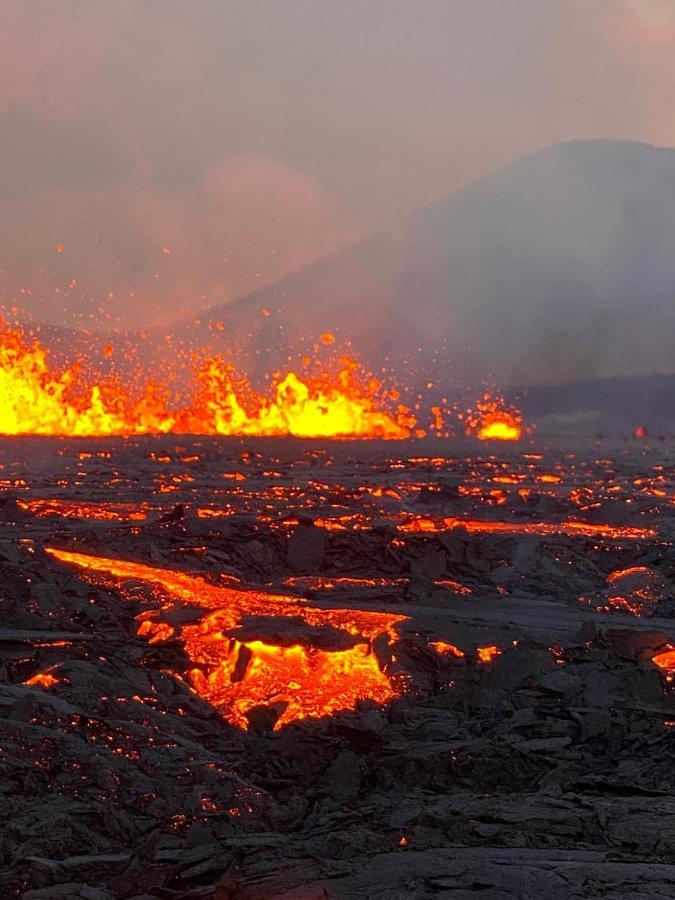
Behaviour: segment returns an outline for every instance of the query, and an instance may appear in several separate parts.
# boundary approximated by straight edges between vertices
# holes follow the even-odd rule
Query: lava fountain
[[[396,439],[407,438],[417,421],[408,408],[399,403],[392,409],[395,393],[385,391],[377,378],[364,377],[359,365],[351,358],[341,357],[337,371],[301,376],[292,370],[273,379],[268,397],[254,390],[250,383],[220,357],[207,356],[196,366],[192,401],[185,407],[171,408],[167,389],[150,381],[141,386],[139,396],[134,396],[115,378],[88,384],[78,364],[57,372],[49,364],[45,347],[37,340],[30,341],[22,330],[0,323],[0,433],[7,435],[29,434],[63,436],[99,436],[176,433],[181,434],[322,437],[347,437]]]
[[[349,356],[334,357],[328,368],[315,359],[303,358],[301,369],[274,374],[265,393],[255,389],[246,376],[220,356],[204,355],[195,358],[187,401],[173,404],[169,385],[148,380],[130,389],[117,377],[86,378],[81,360],[62,370],[51,366],[44,344],[0,320],[0,435],[39,435],[89,437],[178,434],[264,437],[347,438],[394,440],[424,436],[428,431],[417,423],[421,402],[413,402],[414,410],[400,401],[399,390],[386,387]],[[473,409],[458,414],[467,434],[483,439],[516,440],[523,434],[521,412],[486,391]],[[443,412],[439,406],[430,406],[432,433],[443,434]],[[335,339],[324,333],[320,342],[329,347]]]

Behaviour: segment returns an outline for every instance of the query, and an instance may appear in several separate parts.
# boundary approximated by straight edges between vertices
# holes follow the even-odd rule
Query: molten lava
[[[233,724],[247,729],[251,712],[261,707],[267,707],[275,718],[274,730],[292,722],[356,708],[359,701],[389,702],[399,694],[371,646],[378,637],[390,642],[395,639],[394,625],[405,620],[406,616],[349,609],[324,610],[308,606],[299,598],[213,586],[203,579],[180,572],[131,562],[51,549],[46,551],[59,561],[76,565],[90,574],[122,580],[141,580],[155,587],[165,610],[166,599],[201,607],[208,611],[197,623],[184,626],[180,636],[193,667],[188,674],[195,690]],[[161,621],[161,609],[154,620],[145,612],[138,632],[157,642],[174,635],[174,628]],[[264,635],[272,617],[279,620],[274,630],[276,641]]]
[[[604,602],[596,608],[602,612],[624,612],[636,616],[651,616],[657,611],[659,603],[670,595],[670,585],[659,571],[643,566],[635,566],[614,571],[607,576],[607,588],[604,594]]]
[[[486,664],[492,662],[497,656],[501,654],[501,650],[495,645],[491,645],[489,646],[481,647],[477,648],[477,658],[480,663]]]
[[[182,433],[224,435],[385,438],[396,439],[408,437],[416,421],[407,408],[400,404],[394,412],[388,411],[381,384],[371,377],[364,385],[357,376],[358,364],[344,357],[337,373],[303,377],[292,371],[272,382],[270,396],[263,396],[219,357],[207,357],[198,368],[191,405],[176,409],[171,408],[166,391],[150,382],[144,385],[136,399],[115,379],[88,384],[76,366],[56,372],[48,364],[46,349],[37,341],[30,342],[22,331],[0,323],[0,433],[75,436]]]
[[[659,653],[652,657],[654,664],[665,671],[667,679],[671,681],[675,672],[675,649],[671,646],[666,650]]]
[[[486,392],[476,403],[476,410],[469,410],[464,417],[466,434],[475,436],[480,440],[496,440],[515,441],[519,440],[522,434],[522,417],[519,411],[513,406],[508,406],[502,398]]]
[[[148,517],[148,512],[129,503],[97,503],[82,501],[70,501],[55,499],[34,499],[26,500],[18,499],[17,504],[20,509],[41,517],[81,518],[102,521],[145,521]]]
[[[459,529],[472,533],[527,534],[546,536],[564,535],[572,537],[576,536],[599,539],[626,539],[630,540],[649,539],[657,536],[656,529],[580,522],[571,520],[558,523],[493,521],[448,517],[439,519],[428,517],[415,517],[396,526],[400,532],[414,533],[434,533]]]
[[[198,376],[200,388],[193,408],[177,415],[175,430],[184,433],[229,435],[323,437],[373,437],[395,439],[408,437],[415,420],[406,408],[400,406],[395,417],[378,406],[381,384],[372,378],[365,388],[356,380],[357,363],[344,357],[341,362],[342,367],[333,381],[327,373],[317,378],[301,378],[292,371],[273,385],[272,398],[265,398],[254,392],[245,380],[236,381],[234,369],[216,356],[207,359]]]
[[[47,670],[44,672],[40,672],[23,682],[28,686],[37,686],[46,688],[50,688],[59,683],[59,678],[55,676],[51,670]]]
[[[444,641],[439,640],[437,641],[432,641],[429,646],[438,653],[442,655],[454,658],[464,658],[465,656],[463,651],[452,644]]]

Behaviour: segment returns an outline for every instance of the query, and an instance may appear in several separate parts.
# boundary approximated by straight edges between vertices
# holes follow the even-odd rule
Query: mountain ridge
[[[351,339],[358,354],[374,365],[387,357],[417,366],[425,359],[457,382],[492,377],[502,382],[573,381],[581,378],[675,370],[675,359],[664,336],[675,327],[672,297],[675,281],[675,177],[675,150],[632,141],[599,140],[558,143],[486,176],[387,229],[329,255],[226,306],[212,307],[199,317],[222,320],[225,337],[215,344],[234,346],[247,359],[261,347],[270,361],[285,358],[299,342],[313,340],[323,331],[334,331],[340,340]],[[204,331],[188,325],[191,340]]]

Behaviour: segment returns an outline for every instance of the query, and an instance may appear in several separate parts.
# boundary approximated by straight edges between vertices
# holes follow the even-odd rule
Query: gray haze
[[[375,368],[387,360],[411,365],[405,381],[433,379],[444,386],[493,378],[503,385],[561,383],[584,379],[675,372],[675,150],[637,142],[602,140],[560,144],[524,158],[407,218],[398,227],[378,232],[236,302],[213,309],[207,318],[223,321],[225,327],[210,338],[216,349],[228,356],[244,353],[240,364],[248,371],[278,366],[302,344],[329,329],[341,345],[350,340],[359,357]],[[200,328],[180,328],[182,335],[196,332],[192,342],[199,347],[210,336],[205,322]]]
[[[3,0],[0,61],[0,295],[6,309],[14,306],[40,320],[66,324],[155,324],[239,297],[438,200],[477,177],[549,144],[576,138],[622,137],[675,146],[675,2],[666,0],[265,0]]]

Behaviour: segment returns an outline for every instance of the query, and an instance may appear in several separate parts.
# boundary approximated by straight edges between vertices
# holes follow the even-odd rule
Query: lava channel
[[[395,626],[407,616],[349,609],[324,610],[308,606],[300,598],[214,586],[202,578],[177,571],[126,561],[48,548],[47,552],[60,562],[73,564],[86,572],[87,577],[143,581],[157,589],[162,609],[141,614],[139,633],[154,641],[178,636],[192,664],[188,674],[193,688],[232,724],[248,730],[257,709],[272,723],[275,730],[297,721],[355,709],[359,701],[370,700],[383,705],[401,694],[375,653],[372,642],[381,637],[388,647],[397,637]],[[162,620],[162,613],[185,603],[203,608],[206,613],[193,624],[184,625],[177,636],[173,624]]]

